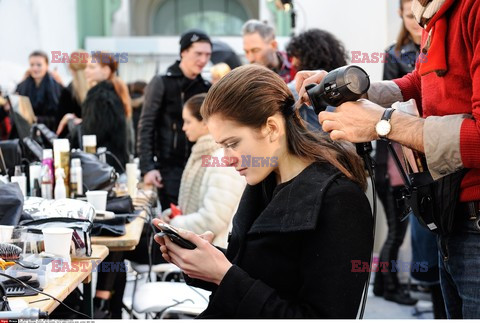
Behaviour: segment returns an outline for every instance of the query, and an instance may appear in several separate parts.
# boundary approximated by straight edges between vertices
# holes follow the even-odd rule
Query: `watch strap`
[[[384,112],[381,119],[382,120],[390,121],[392,115],[395,110],[395,108],[386,108]]]

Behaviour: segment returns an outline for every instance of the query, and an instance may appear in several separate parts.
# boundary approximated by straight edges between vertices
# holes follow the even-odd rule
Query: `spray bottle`
[[[63,168],[58,167],[55,171],[56,181],[54,193],[55,199],[59,199],[66,198],[66,189],[64,181],[65,175]]]
[[[52,178],[50,169],[49,165],[45,164],[42,166],[41,187],[41,194],[42,198],[47,199],[53,199],[53,178]]]

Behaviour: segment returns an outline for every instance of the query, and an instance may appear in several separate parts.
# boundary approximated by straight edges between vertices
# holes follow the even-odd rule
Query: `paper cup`
[[[107,196],[108,192],[99,190],[97,191],[87,191],[86,193],[87,201],[94,207],[96,211],[104,211],[106,210]]]
[[[14,226],[2,225],[0,225],[0,242],[9,242],[11,239]]]
[[[44,235],[45,252],[61,257],[65,259],[70,259],[70,249],[72,237],[73,230],[69,228],[57,227],[51,227],[42,229],[43,237]]]

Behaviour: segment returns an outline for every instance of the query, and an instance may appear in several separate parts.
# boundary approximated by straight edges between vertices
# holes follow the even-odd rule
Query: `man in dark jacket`
[[[170,207],[170,203],[177,203],[178,195],[182,172],[190,154],[191,145],[187,140],[182,129],[183,125],[182,114],[183,103],[188,100],[191,96],[209,91],[210,83],[201,78],[201,71],[210,59],[212,49],[210,38],[203,31],[191,29],[182,35],[180,41],[180,51],[181,59],[169,67],[166,74],[155,76],[148,85],[145,96],[145,101],[138,127],[138,143],[137,150],[140,157],[140,167],[146,184],[154,185],[161,189],[159,193],[161,204],[164,209]]]

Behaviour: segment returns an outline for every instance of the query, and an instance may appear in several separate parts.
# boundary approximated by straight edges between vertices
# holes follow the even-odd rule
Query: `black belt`
[[[475,221],[480,222],[480,206],[480,201],[469,201],[471,202],[467,202],[461,203],[464,214],[466,213],[467,219],[470,221]],[[479,227],[480,225],[480,223],[479,222]]]
[[[469,220],[475,220],[480,217],[480,201],[473,201],[469,202],[461,203],[464,205],[464,209],[466,210],[468,217]]]

